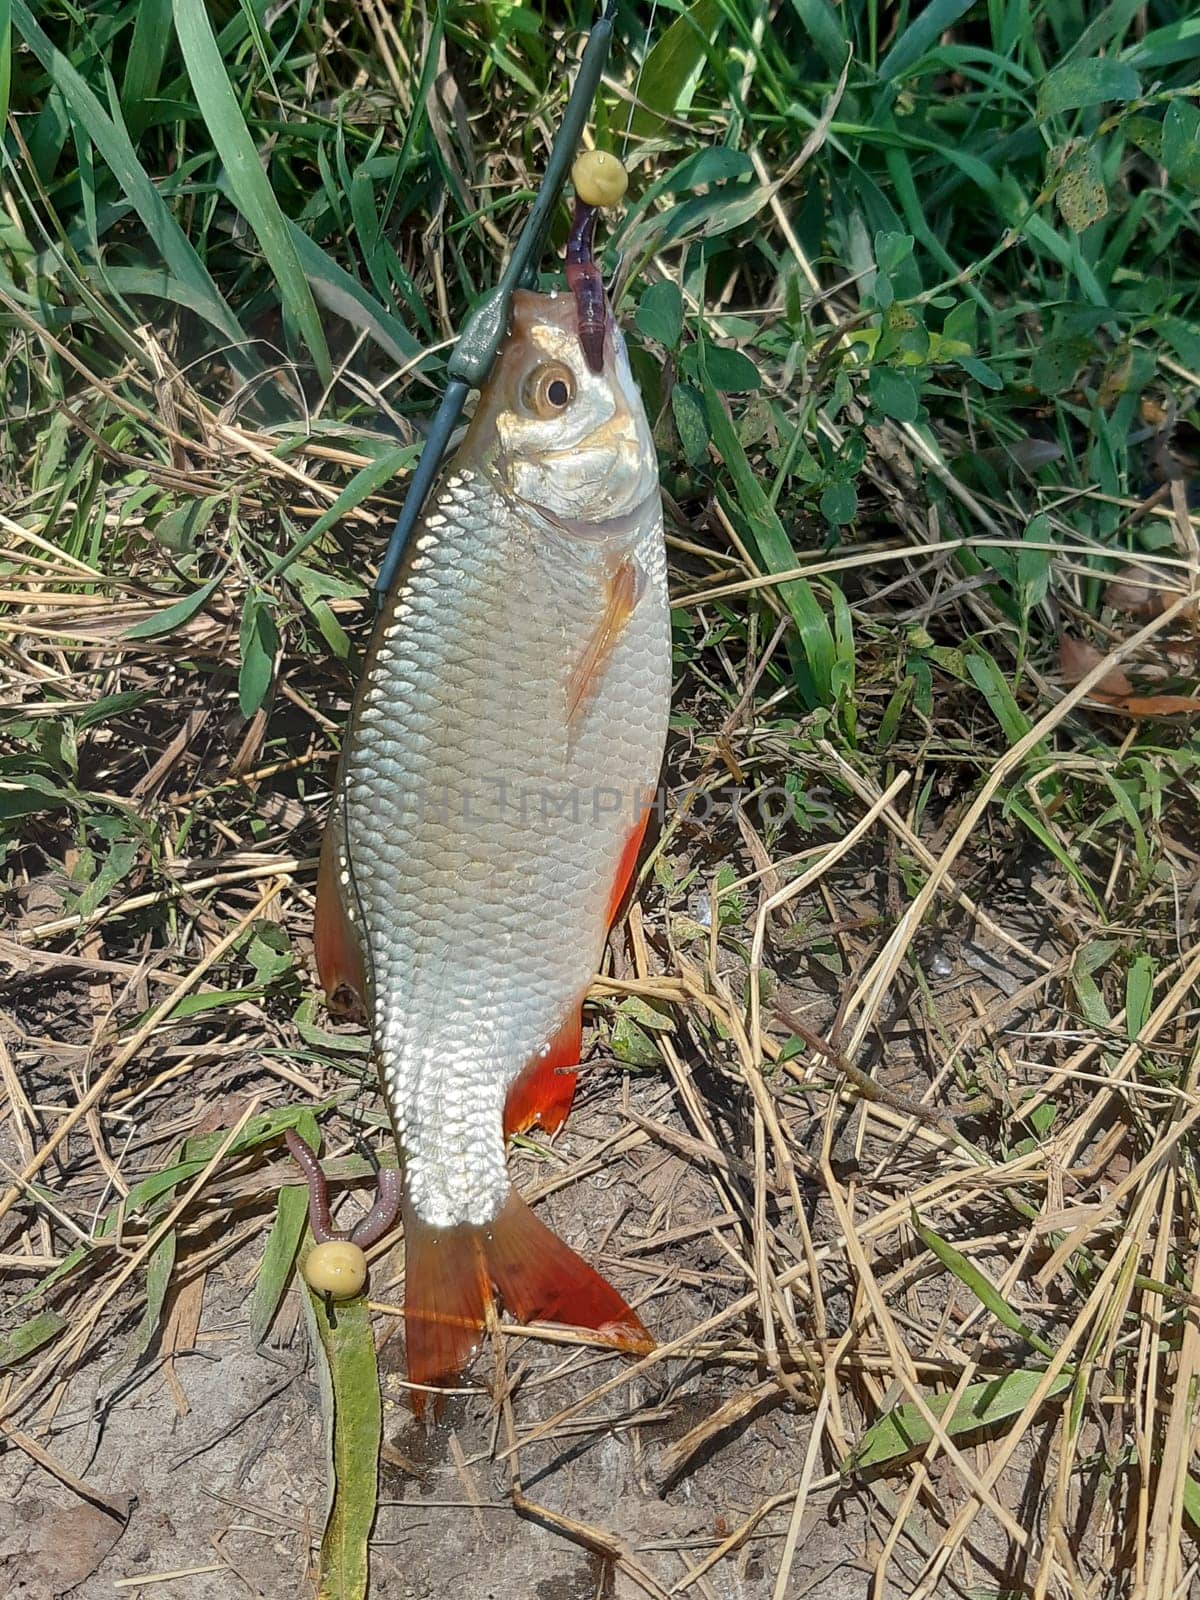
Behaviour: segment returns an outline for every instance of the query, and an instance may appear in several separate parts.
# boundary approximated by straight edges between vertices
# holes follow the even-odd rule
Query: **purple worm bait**
[[[370,1211],[349,1231],[333,1228],[329,1205],[328,1183],[317,1156],[293,1129],[284,1132],[287,1148],[304,1175],[309,1191],[309,1219],[311,1231],[317,1243],[348,1242],[364,1249],[386,1234],[393,1224],[399,1211],[401,1195],[400,1175],[395,1168],[381,1168],[377,1175],[377,1197]]]
[[[603,372],[603,351],[606,322],[606,307],[603,283],[599,268],[592,256],[597,207],[576,199],[572,226],[566,248],[565,274],[577,306],[579,338],[589,367],[595,373]]]

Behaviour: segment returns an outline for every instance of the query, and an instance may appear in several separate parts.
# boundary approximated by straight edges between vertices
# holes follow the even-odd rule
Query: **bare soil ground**
[[[875,1099],[818,1060],[765,1072],[752,1099],[735,1082],[747,949],[760,922],[775,969],[761,1024],[776,1056],[793,1018],[823,1038],[889,914],[891,854],[878,823],[772,923],[758,882],[737,892],[731,917],[673,876],[698,843],[667,831],[641,907],[614,938],[576,1109],[554,1146],[527,1142],[513,1168],[550,1223],[630,1294],[666,1352],[637,1364],[504,1325],[433,1427],[414,1420],[402,1385],[402,1246],[381,1254],[371,1281],[386,1404],[380,1506],[372,1548],[374,1594],[423,1600],[464,1590],[501,1600],[568,1600],[672,1591],[733,1598],[912,1594],[964,1496],[963,1477],[983,1478],[993,1457],[986,1442],[965,1442],[958,1460],[932,1459],[905,1508],[894,1475],[839,1470],[849,1442],[910,1392],[897,1370],[897,1345],[926,1391],[962,1375],[1030,1366],[1022,1338],[981,1320],[980,1302],[925,1254],[910,1227],[911,1204],[969,1237],[974,1265],[999,1281],[1012,1255],[1011,1187],[1078,1207],[1128,1173],[1125,1138],[1097,1128],[1091,1196],[1077,1177],[1011,1151],[1009,1172],[977,1166],[970,1139],[995,1142],[1017,1097],[1039,1086],[1073,1041],[1038,1036],[1068,945],[1056,929],[1067,887],[1043,862],[1015,859],[976,836],[956,871],[988,887],[987,908],[1005,919],[1003,939],[951,904],[909,950],[906,972],[859,1056]],[[219,1172],[181,1220],[171,1289],[149,1329],[143,1276],[118,1294],[79,1362],[47,1375],[37,1435],[72,1488],[17,1449],[4,1456],[1,1573],[14,1596],[304,1595],[328,1490],[320,1407],[293,1284],[265,1342],[256,1348],[248,1317],[274,1192],[295,1177],[276,1144]],[[306,1092],[374,1125],[382,1120],[372,1087],[346,1089],[345,1067],[305,1056],[287,1019],[242,1001],[220,1027],[185,1023],[142,1052],[124,1097],[141,1105],[102,1128],[76,1132],[55,1164],[57,1203],[80,1217],[113,1197],[100,1157],[127,1186],[161,1169],[177,1142]],[[40,961],[5,993],[5,1047],[41,1116],[87,1074],[96,1034],[130,1008],[146,969],[93,950],[79,967]],[[1041,1417],[1027,1430],[933,1592],[971,1594],[1019,1588],[1029,1471],[1051,1446],[1057,1425]],[[260,926],[277,920],[294,933],[303,971],[308,875],[286,869],[265,890],[232,891]],[[1052,1334],[1070,1303],[1053,1285],[1023,1315]],[[1087,1480],[1070,1487],[1064,1522],[1088,1515]],[[10,1170],[23,1156],[12,1116],[2,1132]],[[643,1055],[648,1042],[658,1063],[624,1068],[611,1051]],[[883,1330],[861,1280],[867,1272],[887,1309]],[[801,842],[825,861],[836,837]],[[922,1106],[967,1112],[955,1126]],[[114,1265],[110,1252],[91,1275],[98,1286]],[[294,1046],[268,1061],[272,1034]],[[524,1515],[512,1509],[515,1471]],[[26,926],[41,914],[31,892]]]

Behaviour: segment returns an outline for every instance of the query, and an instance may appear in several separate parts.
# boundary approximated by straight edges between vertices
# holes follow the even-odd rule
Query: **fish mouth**
[[[534,326],[541,324],[555,327],[580,342],[589,370],[598,373],[603,371],[609,343],[608,334],[615,323],[605,295],[602,299],[602,318],[598,321],[594,308],[590,316],[586,307],[582,308],[573,288],[565,290],[552,290],[547,293],[522,289],[514,291],[511,307],[511,338],[527,337]]]

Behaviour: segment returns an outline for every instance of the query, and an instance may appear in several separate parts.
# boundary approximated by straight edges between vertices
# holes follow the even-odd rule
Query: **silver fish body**
[[[491,1237],[512,1197],[504,1150],[515,1088],[545,1065],[575,1064],[581,1001],[599,966],[611,914],[647,818],[662,758],[670,699],[670,626],[661,507],[652,439],[619,334],[610,321],[602,373],[591,373],[579,345],[570,295],[517,297],[512,331],[459,454],[424,512],[377,627],[344,751],[327,852],[341,912],[358,949],[375,1054],[404,1163],[408,1223],[438,1238]],[[469,1269],[520,1302],[524,1290],[486,1261]],[[547,1076],[531,1095],[534,1117],[548,1096],[565,1114],[564,1095]],[[546,1316],[545,1295],[526,1301]]]

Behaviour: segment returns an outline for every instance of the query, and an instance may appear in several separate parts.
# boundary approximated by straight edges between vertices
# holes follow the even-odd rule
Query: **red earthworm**
[[[377,1173],[378,1196],[372,1208],[351,1231],[334,1228],[330,1214],[327,1180],[316,1155],[294,1130],[289,1129],[284,1133],[288,1150],[304,1174],[309,1190],[309,1219],[311,1231],[317,1243],[351,1242],[363,1249],[384,1235],[394,1222],[400,1203],[400,1179],[396,1169],[383,1168]]]
[[[578,333],[589,368],[599,374],[603,369],[603,350],[607,311],[601,274],[593,256],[593,243],[597,207],[576,199],[572,226],[567,243],[565,272],[568,284],[575,298],[578,316]]]
[[[355,1225],[350,1235],[351,1242],[364,1249],[387,1233],[392,1226],[399,1210],[401,1194],[400,1176],[396,1168],[379,1168],[377,1175],[378,1194],[374,1204],[369,1212]]]

